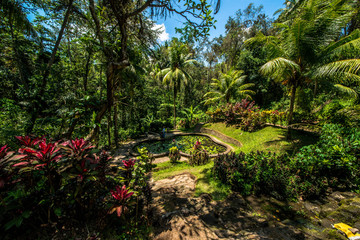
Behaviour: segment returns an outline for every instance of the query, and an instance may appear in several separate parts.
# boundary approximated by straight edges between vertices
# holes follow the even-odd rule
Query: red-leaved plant
[[[127,159],[129,160],[124,160],[122,161],[124,165],[124,167],[126,170],[130,170],[134,167],[136,159]]]
[[[82,159],[87,157],[90,149],[94,148],[96,146],[93,146],[87,141],[83,139],[84,138],[78,139],[77,138],[74,140],[70,140],[63,143],[62,146],[64,146],[65,150],[67,150],[70,154],[70,155],[75,157],[79,159]]]
[[[60,152],[61,148],[59,148],[58,143],[47,142],[44,137],[38,144],[38,148],[33,148],[29,147],[21,148],[18,151],[19,154],[12,159],[19,161],[12,166],[15,167],[20,167],[22,172],[37,170],[42,170],[44,176],[47,180],[49,188],[50,193],[54,193],[60,186],[59,175],[56,169],[56,163],[63,157]],[[27,140],[28,138],[23,137]]]
[[[20,143],[22,145],[26,147],[33,147],[40,143],[44,138],[35,138],[33,139],[29,136],[15,136],[15,137]]]
[[[50,165],[55,162],[59,161],[59,159],[63,156],[59,154],[60,149],[57,143],[47,143],[45,137],[38,145],[39,149],[36,149],[28,147],[24,148],[21,148],[17,151],[21,154],[16,157],[16,159],[20,160],[20,162],[13,165],[13,167],[20,167],[29,165],[33,165],[35,169],[44,168],[50,168]]]
[[[109,166],[109,161],[112,157],[104,150],[102,150],[99,156],[96,154],[94,154],[94,159],[90,162],[96,166],[95,169],[98,173],[99,178],[102,183],[104,183],[106,179],[106,173]]]
[[[88,141],[84,140],[83,138],[79,139],[76,138],[75,140],[70,140],[65,142],[60,145],[66,152],[68,157],[67,162],[69,165],[71,174],[68,176],[77,176],[80,180],[80,182],[84,181],[91,173],[91,169],[95,168],[96,164],[96,156],[95,158],[90,154],[90,150],[95,147],[91,145]],[[81,188],[80,186],[77,187]]]
[[[127,199],[129,199],[134,193],[135,192],[130,192],[127,190],[125,184],[121,189],[120,186],[116,186],[116,189],[114,190],[110,190],[111,193],[114,198],[119,201],[120,205],[117,205],[110,210],[110,214],[111,214],[116,211],[117,212],[117,216],[120,217],[122,213],[125,209],[125,207],[124,205]]]
[[[9,169],[7,169],[9,161],[11,160],[11,156],[12,156],[14,152],[8,152],[9,148],[7,145],[5,145],[0,148],[0,189],[4,188],[5,186],[8,182],[11,177],[11,173],[10,173]]]

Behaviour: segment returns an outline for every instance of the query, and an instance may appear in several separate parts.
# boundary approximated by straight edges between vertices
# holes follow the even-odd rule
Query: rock
[[[190,210],[184,207],[181,209],[181,211],[183,214],[187,214],[191,211]]]
[[[334,200],[339,202],[344,199],[345,199],[345,195],[344,197],[340,192],[334,192],[330,194],[329,198],[333,199]]]
[[[321,222],[321,226],[325,228],[332,228],[332,225],[336,223],[332,220],[325,218],[326,219],[322,219]]]
[[[322,206],[321,207],[321,211],[320,216],[324,218],[328,216],[329,214],[333,212],[339,207],[337,202],[330,202]]]
[[[320,206],[310,202],[304,202],[304,206],[307,210],[315,215],[319,215],[321,210],[321,207]]]
[[[340,233],[335,229],[327,229],[325,230],[324,230],[322,234],[325,240],[326,239],[333,239],[344,240],[348,240],[345,236]]]

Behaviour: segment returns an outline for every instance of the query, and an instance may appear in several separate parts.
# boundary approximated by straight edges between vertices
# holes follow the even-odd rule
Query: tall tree
[[[159,73],[163,78],[163,84],[167,85],[168,84],[172,85],[173,91],[173,100],[174,108],[173,106],[174,126],[174,130],[176,127],[176,102],[177,94],[181,86],[188,83],[192,79],[190,75],[186,70],[187,65],[197,62],[193,59],[191,59],[192,53],[187,54],[187,45],[180,43],[176,41],[173,41],[172,46],[168,48],[169,53],[170,65],[168,68],[162,69]]]
[[[185,6],[180,6],[179,1],[170,0],[147,0],[117,1],[111,0],[107,2],[96,2],[93,0],[89,0],[89,7],[93,24],[95,28],[96,35],[107,62],[106,83],[107,81],[107,100],[97,113],[96,118],[96,126],[92,131],[88,137],[89,140],[93,139],[99,133],[99,123],[107,111],[110,111],[114,101],[114,92],[120,79],[116,77],[118,72],[129,66],[129,53],[128,55],[130,37],[134,37],[136,32],[141,36],[145,29],[153,27],[146,24],[144,11],[148,11],[153,16],[159,16],[166,17],[174,13],[184,18],[186,22],[186,28],[188,32],[190,28],[195,37],[208,34],[209,27],[213,26],[214,20],[211,14],[211,5],[206,1],[199,2],[192,0],[180,1]],[[119,43],[115,52],[111,43]],[[119,30],[119,35],[114,34],[114,30]],[[217,0],[217,9],[221,1]],[[111,23],[111,27],[105,25]],[[98,11],[103,8],[105,11]]]
[[[260,33],[255,37],[247,41],[247,45],[255,42],[270,45],[272,59],[262,66],[260,70],[261,73],[274,79],[281,82],[289,88],[290,92],[290,102],[288,118],[288,125],[292,123],[297,88],[311,82],[315,83],[320,78],[331,79],[336,82],[341,83],[345,83],[349,81],[359,80],[357,73],[358,68],[354,68],[360,63],[360,59],[339,60],[338,53],[353,48],[359,48],[360,39],[358,33],[354,33],[350,36],[344,39],[334,42],[340,35],[344,27],[354,14],[354,9],[351,1],[312,1],[300,1],[293,6],[289,11],[286,16],[293,14],[293,9],[296,5],[298,11],[295,18],[275,25],[281,30],[277,38],[272,36],[265,36]]]

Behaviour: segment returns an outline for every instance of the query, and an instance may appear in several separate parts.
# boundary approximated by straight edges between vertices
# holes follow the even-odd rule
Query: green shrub
[[[289,195],[288,192],[288,178],[290,174],[290,170],[288,166],[286,166],[287,156],[285,155],[278,155],[268,152],[252,152],[248,154],[242,152],[238,154],[232,153],[215,158],[213,172],[215,177],[219,179],[223,182],[231,185],[232,189],[246,195],[254,193],[257,194],[268,194],[278,198],[282,198]]]
[[[190,152],[189,164],[192,166],[196,166],[203,165],[209,162],[210,159],[209,154],[206,150],[202,145],[200,141],[197,141],[194,146],[192,150]]]
[[[175,146],[169,149],[169,155],[170,161],[171,163],[175,163],[180,160],[181,157],[179,149]]]
[[[208,163],[210,159],[208,152],[204,149],[199,149],[201,150],[193,150],[189,159],[189,163],[191,166],[195,166],[204,165]]]
[[[291,159],[291,163],[294,169],[298,169],[298,174],[301,179],[300,181],[304,183],[308,183],[300,187],[299,192],[300,195],[306,195],[310,197],[325,193],[328,187],[335,189],[357,189],[360,183],[360,164],[358,160],[360,156],[360,131],[357,129],[347,129],[339,125],[331,124],[326,124],[322,129],[322,133],[317,144],[303,147],[295,157]]]

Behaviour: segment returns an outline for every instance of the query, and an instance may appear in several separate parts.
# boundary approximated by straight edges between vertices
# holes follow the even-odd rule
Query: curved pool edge
[[[209,155],[210,158],[218,157],[216,156],[227,154],[232,150],[231,146],[217,139],[210,135],[202,133],[172,133],[172,135],[171,136],[167,136],[164,138],[156,137],[158,138],[151,138],[143,140],[140,141],[135,143],[133,147],[132,146],[129,152],[132,156],[136,157],[140,155],[132,149],[136,148],[135,147],[144,142],[153,141],[163,141],[168,140],[176,136],[180,136],[195,135],[204,136],[208,137],[214,142],[224,147],[226,147],[226,148],[225,152]],[[164,152],[166,153],[153,154],[153,157],[157,158],[164,157],[168,156],[169,152]],[[192,155],[179,151],[181,156],[188,158]]]

